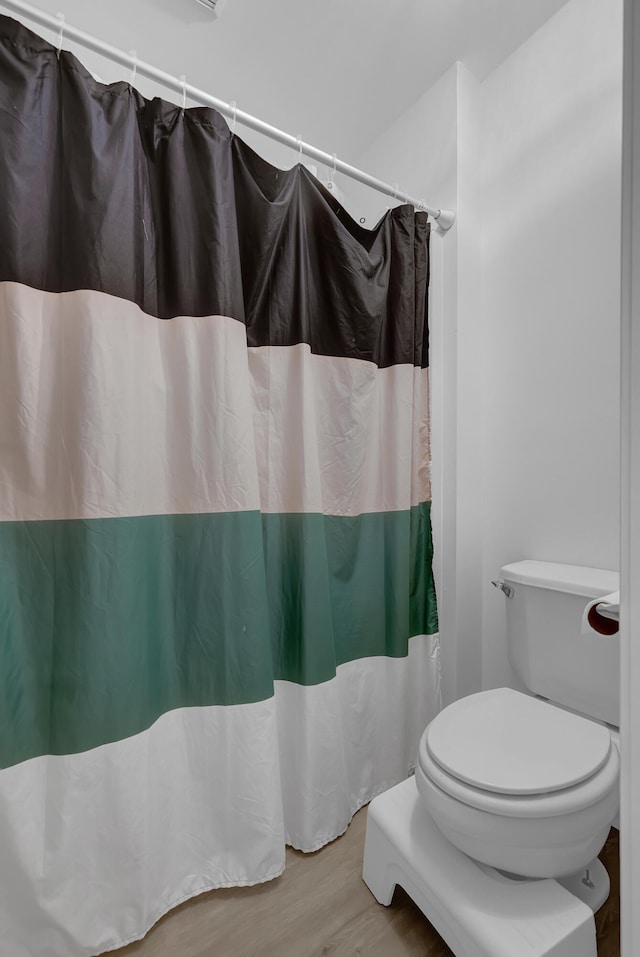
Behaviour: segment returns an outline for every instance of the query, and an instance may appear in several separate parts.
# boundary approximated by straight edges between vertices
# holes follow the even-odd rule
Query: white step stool
[[[595,884],[596,903],[589,906],[555,880],[514,880],[470,859],[444,838],[419,797],[413,776],[375,798],[368,809],[363,868],[363,879],[381,905],[390,905],[396,883],[402,887],[426,916],[457,957],[597,957],[594,911],[608,895],[609,881],[605,867],[598,861],[589,869]]]

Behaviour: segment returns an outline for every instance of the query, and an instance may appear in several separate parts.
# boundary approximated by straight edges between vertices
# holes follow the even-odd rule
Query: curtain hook
[[[130,55],[132,59],[132,69],[131,82],[130,84],[132,87],[135,82],[137,71],[137,65],[138,59],[136,50],[131,50]]]
[[[182,105],[181,107],[183,116],[185,111],[186,105],[186,75],[182,74],[179,79],[182,87]]]
[[[298,144],[299,158],[299,162],[302,163],[303,152],[302,147],[302,135],[298,134],[296,138]]]
[[[387,208],[390,209],[391,207],[391,203],[395,202],[397,200],[399,188],[399,184],[397,182],[393,184],[393,186],[394,192],[390,203],[387,204]]]
[[[236,131],[237,115],[237,105],[234,99],[230,104],[231,109],[232,113],[232,123],[231,132],[234,136]]]
[[[57,56],[59,59],[62,49],[64,35],[65,23],[66,22],[64,13],[59,12],[56,16],[60,23],[60,28],[58,36],[57,52]]]
[[[337,159],[335,151],[332,155],[333,161],[332,171],[329,174],[329,183],[333,188],[336,172],[336,167]]]

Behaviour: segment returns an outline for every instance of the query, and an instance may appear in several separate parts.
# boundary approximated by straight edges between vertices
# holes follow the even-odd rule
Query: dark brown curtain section
[[[229,130],[222,116],[212,109],[181,109],[160,99],[147,100],[125,82],[105,86],[94,79],[71,53],[58,54],[52,46],[10,18],[0,16],[0,281],[14,281],[51,292],[93,288],[134,302],[155,317],[225,315],[246,323],[249,346],[308,343],[314,353],[367,359],[382,367],[405,362],[428,366],[427,305],[429,226],[427,216],[405,205],[388,212],[373,230],[363,230],[302,165],[285,172],[270,166]]]

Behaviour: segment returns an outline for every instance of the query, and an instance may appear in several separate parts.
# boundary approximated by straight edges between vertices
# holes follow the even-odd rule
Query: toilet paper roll
[[[595,632],[601,635],[609,636],[619,633],[619,616],[620,592],[614,592],[596,599],[587,604],[584,610],[582,618],[582,634],[591,634]]]

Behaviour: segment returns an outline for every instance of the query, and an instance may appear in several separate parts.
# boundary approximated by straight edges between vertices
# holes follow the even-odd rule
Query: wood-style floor
[[[611,884],[611,891],[608,899],[595,915],[598,943],[598,957],[620,957],[620,905],[619,856],[619,832],[612,828],[606,844],[599,856],[609,873]]]
[[[390,908],[377,903],[362,880],[361,873],[367,808],[357,813],[344,836],[311,855],[287,849],[287,866],[281,878],[253,887],[214,890],[182,904],[163,918],[142,940],[115,952],[114,957],[360,957],[453,957],[452,953],[407,895],[398,887]],[[596,916],[598,939],[598,957],[619,957],[619,877],[617,831],[613,830],[601,856],[611,876],[611,896]]]

